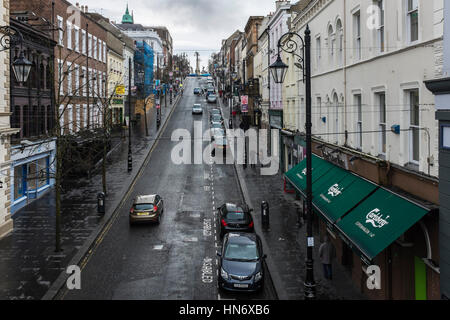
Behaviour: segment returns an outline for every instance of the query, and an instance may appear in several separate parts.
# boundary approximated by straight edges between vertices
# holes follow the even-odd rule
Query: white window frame
[[[66,22],[66,29],[67,49],[73,50],[72,49],[72,26],[71,22],[67,21]]]
[[[361,27],[361,12],[358,8],[353,14],[354,27],[353,38],[354,36],[355,49],[355,60],[359,61],[360,60],[362,59],[362,48]]]
[[[65,106],[61,104],[58,109],[58,114],[60,129],[60,134],[63,135],[64,133],[65,121],[64,117],[65,109],[64,111]]]
[[[73,131],[73,105],[69,104],[67,107],[68,113],[68,125],[69,133],[72,133]]]
[[[57,79],[57,83],[59,86],[59,92],[60,96],[63,96],[64,94],[64,65],[63,60],[59,59],[58,60],[58,70]]]
[[[88,76],[86,71],[86,67],[84,65],[82,68],[83,77],[82,84],[82,96],[87,97],[87,76]]]
[[[413,44],[419,41],[420,37],[420,27],[419,0],[410,0],[406,0],[406,11],[407,31],[407,35],[408,43]],[[412,31],[411,24],[412,20],[411,17],[413,13],[417,13],[418,17],[417,18],[417,39],[413,40],[412,39]],[[410,1],[413,1],[413,6],[415,1],[417,2],[417,7],[412,9],[412,10],[409,9],[409,5]]]
[[[414,89],[410,89],[406,91],[407,95],[407,100],[410,111],[409,114],[409,124],[408,124],[410,129],[409,134],[409,162],[414,164],[419,165],[420,159],[420,148],[421,144],[420,131],[420,92],[418,88]],[[418,124],[412,124],[412,109],[411,111],[412,106],[411,95],[413,92],[417,92],[418,98]],[[419,138],[418,144],[419,152],[418,150],[419,159],[417,160],[414,159],[414,140],[413,142],[414,136],[413,131],[414,129],[418,131],[418,140]]]
[[[57,16],[58,24],[58,45],[64,47],[64,21],[63,17],[59,16]]]
[[[363,138],[363,120],[362,99],[362,94],[360,93],[356,93],[358,94],[354,94],[354,100],[356,108],[356,133],[357,131],[356,147],[357,149],[362,150]]]
[[[378,145],[378,149],[379,155],[381,155],[386,156],[387,150],[387,117],[386,96],[386,92],[384,91],[378,91],[380,92],[376,92],[376,102],[378,118],[378,128],[379,132]],[[383,96],[384,98],[384,116],[382,113],[383,111],[381,97]],[[384,121],[383,121],[382,117],[383,115],[384,117]],[[386,150],[383,150],[383,146],[384,148]],[[384,142],[384,147],[383,144],[383,140]]]
[[[86,32],[83,28],[81,31],[82,31],[82,40],[81,38],[82,44],[82,53],[83,55],[87,55],[87,50],[86,52],[87,47],[86,46]]]
[[[95,36],[93,36],[93,58],[97,60],[98,56],[97,58],[97,37]]]
[[[88,57],[91,58],[92,58],[92,35],[88,33],[88,41],[87,45]]]
[[[72,64],[71,62],[67,62],[67,90],[68,88],[67,93],[70,96],[72,96],[73,91],[72,88],[72,74],[71,70],[72,68]]]
[[[103,41],[103,62],[106,63],[107,61],[107,47],[106,42]]]
[[[84,104],[83,107],[83,128],[87,128],[87,104]]]
[[[80,52],[80,48],[79,44],[80,40],[80,34],[79,32],[80,28],[78,26],[74,25],[74,31],[75,43],[74,50],[79,53]]]
[[[316,56],[317,68],[321,67],[320,66],[322,50],[321,45],[321,37],[319,34],[316,38]]]
[[[106,86],[101,86],[103,87],[103,97],[105,97],[106,99],[107,95],[107,90]],[[105,81],[105,85],[107,84],[107,77],[106,72],[103,72],[103,78]]]
[[[375,0],[375,5],[377,6],[378,10],[377,14],[379,14],[379,24],[377,27],[377,38],[378,44],[377,42],[378,49],[380,53],[384,53],[386,50],[386,43],[385,22],[385,1],[383,0]]]
[[[102,61],[102,40],[100,39],[98,39],[98,59],[96,60],[101,61]]]
[[[76,120],[75,124],[76,124],[75,128],[75,132],[76,132],[80,131],[81,127],[80,110],[80,106],[78,103],[76,106]]]
[[[80,80],[80,75],[79,70],[80,66],[77,64],[75,64],[75,69],[74,67],[75,75],[75,80],[74,78],[75,86],[74,85],[75,89],[74,95],[79,96],[80,96],[79,88],[80,88],[79,84]]]

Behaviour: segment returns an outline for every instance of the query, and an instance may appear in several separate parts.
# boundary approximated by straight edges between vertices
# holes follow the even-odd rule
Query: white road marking
[[[164,246],[162,245],[154,245],[153,248],[153,250],[162,250]]]

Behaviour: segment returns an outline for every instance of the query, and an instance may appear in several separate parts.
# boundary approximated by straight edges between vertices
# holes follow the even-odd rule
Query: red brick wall
[[[86,30],[86,24],[88,24],[88,33],[107,43],[107,34],[106,30],[94,21],[90,19],[83,13],[79,11],[79,19],[72,18],[76,15],[72,4],[64,0],[54,0],[55,4],[54,11],[55,15],[53,19],[56,27],[58,26],[57,16],[63,17],[64,35],[63,47],[57,45],[55,49],[55,58],[68,62],[75,63],[80,66],[80,76],[81,74],[81,67],[85,66],[89,63],[89,68],[94,69],[100,72],[107,74],[107,64],[102,61],[92,58],[87,63],[87,58],[82,52],[82,30]],[[52,20],[52,8],[51,1],[47,0],[15,0],[11,2],[11,12],[20,11],[32,11],[38,16],[46,19],[51,22]],[[72,30],[72,50],[67,48],[67,44],[66,23],[68,19],[80,28],[79,35],[79,53],[74,50],[75,46],[74,33]],[[75,105],[80,105],[87,104],[87,97],[79,97],[60,99],[58,104],[70,104],[74,105],[72,118],[75,123],[76,120]],[[64,93],[66,95],[68,84],[66,76],[63,83]],[[59,83],[58,75],[55,75],[55,90],[58,91]],[[72,73],[72,88],[74,92],[75,74],[75,73]],[[58,31],[54,31],[54,38],[58,43]],[[80,122],[83,123],[83,113],[80,109]],[[68,115],[65,113],[64,118],[67,124]],[[93,104],[92,94],[89,104]],[[67,64],[65,63],[64,69],[67,70]],[[37,22],[30,21],[31,25]],[[88,117],[89,119],[90,110],[88,110]],[[75,125],[80,128],[80,123]],[[37,24],[43,24],[40,20]],[[81,84],[81,78],[77,81]],[[98,86],[95,90],[99,92]],[[96,84],[100,85],[99,80]],[[56,59],[55,64],[58,65]]]

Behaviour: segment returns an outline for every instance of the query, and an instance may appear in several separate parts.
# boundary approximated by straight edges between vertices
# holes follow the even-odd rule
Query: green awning
[[[430,211],[380,187],[376,192],[363,202],[336,224],[337,227],[370,261],[408,230],[424,216]]]
[[[372,193],[378,186],[365,180],[325,160],[313,155],[312,161],[313,175],[313,183],[312,187],[313,197],[313,205],[329,222],[334,223],[352,209],[359,203]],[[306,192],[306,158],[297,166],[285,174],[290,183],[301,193],[305,196]]]
[[[347,171],[336,166],[313,186],[313,203],[316,208],[329,222],[334,223],[366,198],[378,188],[378,186],[363,179]]]
[[[286,177],[291,184],[300,192],[304,195],[306,194],[306,158],[304,160],[285,174]],[[314,155],[312,157],[312,180],[313,184],[336,166]]]

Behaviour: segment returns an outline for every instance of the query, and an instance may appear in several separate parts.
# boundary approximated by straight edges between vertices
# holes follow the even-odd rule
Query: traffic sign
[[[125,86],[121,85],[117,85],[119,86],[116,86],[116,95],[125,95]]]

